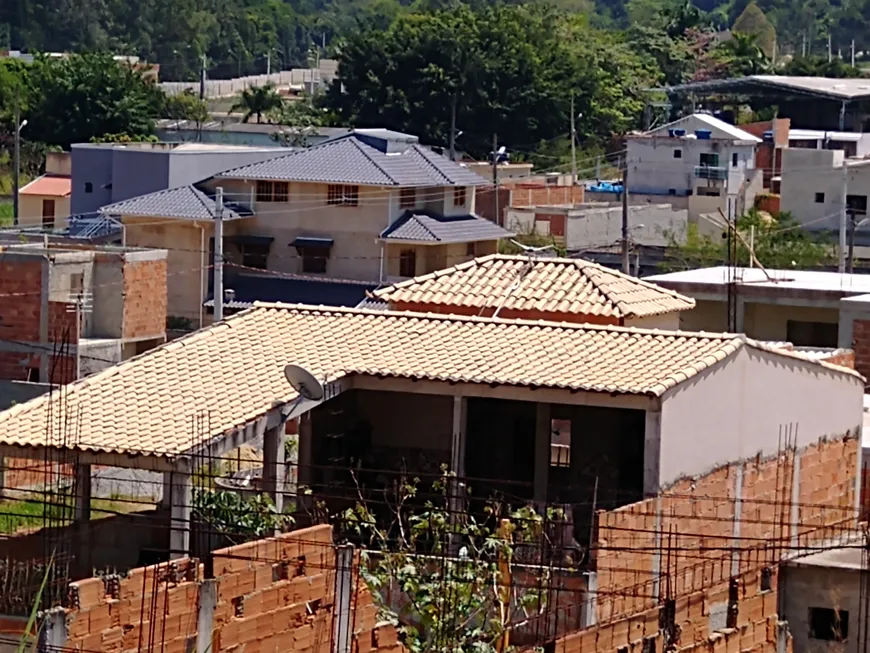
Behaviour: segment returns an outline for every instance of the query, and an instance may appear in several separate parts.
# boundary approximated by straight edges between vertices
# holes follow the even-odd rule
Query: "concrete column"
[[[168,510],[171,506],[171,495],[172,473],[168,472],[163,472],[163,483],[160,503],[160,507]]]
[[[262,482],[262,491],[271,498],[278,512],[283,512],[284,482],[285,473],[284,462],[284,425],[280,424],[274,427],[266,429],[264,436],[264,462]]]
[[[41,383],[46,383],[50,382],[50,357],[52,352],[52,348],[49,341],[49,300],[50,278],[50,262],[47,256],[43,258],[41,266],[41,283],[39,329],[39,335],[40,351],[39,358],[40,366],[39,379]],[[75,344],[77,349],[77,341]]]
[[[334,596],[335,602],[332,646],[331,653],[349,653],[351,649],[352,634],[353,626],[351,618],[352,597],[354,593],[353,582],[354,545],[346,544],[336,547],[335,552],[336,567]]]
[[[734,510],[732,536],[732,547],[731,574],[733,577],[739,575],[740,567],[741,532],[742,512],[742,499],[744,468],[743,464],[739,464],[735,470],[734,483]]]
[[[190,547],[190,540],[192,505],[192,486],[190,473],[173,472],[171,476],[170,533],[169,547],[170,551],[170,559],[182,558],[188,555]]]
[[[551,407],[549,403],[536,403],[535,441],[534,450],[535,451],[534,470],[533,497],[536,503],[546,504],[548,497],[548,475],[551,462],[551,440],[552,436]]]
[[[797,550],[799,546],[799,539],[798,535],[799,525],[800,476],[800,468],[801,456],[800,452],[796,451],[794,457],[792,475],[790,522],[790,545],[793,551]],[[857,477],[856,482],[860,485],[861,471],[860,465],[857,471]]]
[[[213,653],[213,623],[214,613],[218,600],[218,581],[214,579],[207,579],[200,582],[199,589],[197,628],[196,653]]]
[[[309,487],[312,485],[314,476],[312,467],[313,459],[313,452],[312,423],[310,411],[299,416],[298,437],[298,469],[297,473],[298,485],[301,487]]]
[[[66,650],[68,633],[65,609],[61,607],[57,607],[47,610],[42,618],[43,622],[39,630],[38,649],[39,653]]]
[[[85,577],[92,575],[92,548],[90,526],[92,489],[91,472],[91,465],[78,463],[74,465],[75,481],[75,501],[73,514],[78,538],[76,560],[78,571]]]
[[[451,455],[451,471],[455,473],[457,477],[461,478],[465,476],[466,436],[467,406],[467,398],[458,395],[453,397],[453,401]]]
[[[661,597],[661,578],[663,531],[662,508],[662,498],[659,494],[656,498],[655,542],[655,550],[653,558],[653,567],[652,571],[653,579],[653,597]]]
[[[653,496],[657,494],[661,483],[660,472],[661,428],[661,412],[649,410],[645,414],[644,453],[644,467],[643,490],[645,496]]]

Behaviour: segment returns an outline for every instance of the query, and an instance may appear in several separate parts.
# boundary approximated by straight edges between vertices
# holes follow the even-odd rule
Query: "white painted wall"
[[[751,457],[758,453],[772,454],[777,451],[782,428],[790,423],[796,424],[797,446],[804,446],[824,436],[840,435],[860,428],[863,418],[863,382],[858,378],[829,370],[819,365],[748,347],[744,347],[730,358],[696,376],[668,392],[662,397],[660,472],[659,484],[666,485],[684,475],[700,474],[721,463]]]
[[[630,193],[667,194],[672,190],[678,195],[684,195],[690,191],[694,193],[699,186],[723,187],[723,192],[737,193],[748,172],[755,169],[755,144],[721,139],[702,140],[683,137],[679,138],[643,136],[627,139],[627,157],[629,168],[628,188]],[[701,165],[701,153],[719,153],[719,166],[727,169],[728,173],[725,182],[695,178],[695,167]],[[675,157],[675,151],[680,151],[680,158]]]
[[[622,220],[622,207],[594,207],[569,211],[566,229],[566,244],[569,249],[600,247],[619,242],[621,238]],[[688,214],[686,210],[675,210],[669,203],[629,206],[629,227],[632,240],[636,243],[646,246],[665,246],[670,243],[669,234],[673,234],[677,240],[686,233],[688,222]]]

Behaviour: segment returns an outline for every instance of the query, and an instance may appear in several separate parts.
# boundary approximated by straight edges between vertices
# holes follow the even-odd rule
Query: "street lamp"
[[[20,112],[18,103],[16,100],[15,113],[15,118],[14,151],[13,188],[13,225],[17,227],[19,223],[19,186],[20,164],[20,135],[22,130],[27,124],[27,120],[20,121]]]

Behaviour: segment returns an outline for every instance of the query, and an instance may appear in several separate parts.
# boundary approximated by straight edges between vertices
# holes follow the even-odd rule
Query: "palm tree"
[[[766,73],[770,70],[770,61],[759,44],[757,36],[753,34],[735,32],[729,40],[722,43],[718,49],[728,63],[729,72],[731,76],[743,76]]]
[[[247,123],[252,115],[256,115],[257,123],[261,122],[263,114],[268,113],[281,107],[284,102],[272,84],[266,84],[262,86],[249,88],[242,91],[238,101],[230,108],[229,113],[233,113],[237,111],[244,111],[242,122]]]

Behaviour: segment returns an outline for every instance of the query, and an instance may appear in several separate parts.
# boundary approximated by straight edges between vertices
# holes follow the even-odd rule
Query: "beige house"
[[[225,199],[224,260],[248,272],[331,282],[336,280],[365,281],[374,285],[419,275],[497,251],[498,240],[513,234],[474,214],[475,186],[487,182],[466,168],[418,145],[415,137],[379,130],[357,130],[340,139],[225,172],[203,183],[150,194],[103,207],[102,214],[121,218],[127,245],[169,248],[169,314],[204,323],[202,304],[209,298],[209,268],[213,252],[215,197],[218,186]]]
[[[502,255],[494,254],[401,282],[372,292],[372,299],[385,303],[390,310],[556,321],[677,330],[681,314],[695,307],[695,300],[659,286],[585,260]]]
[[[728,267],[714,267],[650,276],[646,280],[691,297],[696,301],[695,309],[681,313],[680,328],[685,330],[722,332],[728,329],[728,287],[732,284],[736,319],[736,331],[760,340],[791,343],[799,347],[834,348],[843,345],[839,333],[841,317],[841,298],[870,293],[870,275],[791,270],[734,269],[730,276]]]
[[[65,152],[51,152],[46,155],[45,173],[19,190],[19,226],[26,227],[67,228],[70,214],[71,180],[70,155]]]

